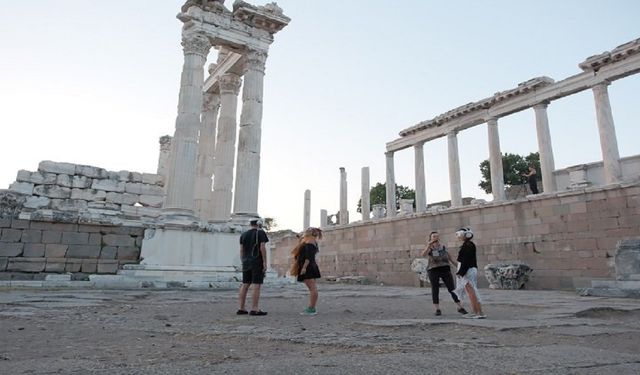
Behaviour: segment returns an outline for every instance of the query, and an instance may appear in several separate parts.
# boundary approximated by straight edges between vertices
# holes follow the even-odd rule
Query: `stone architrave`
[[[490,118],[487,122],[489,146],[489,155],[491,179],[493,199],[495,201],[501,201],[505,199],[502,157],[500,146],[498,127],[498,123],[496,118]]]
[[[424,156],[424,152],[423,147],[424,143],[419,143],[414,145],[415,163],[414,162],[415,174],[415,192],[416,212],[426,212],[426,198],[425,175]]]
[[[309,190],[305,190],[304,195],[304,204],[303,225],[303,229],[310,227],[310,217],[311,195],[311,191]]]
[[[348,224],[349,222],[347,206],[347,177],[345,168],[341,166],[340,171],[340,201],[339,222],[341,225]]]
[[[371,209],[370,202],[370,174],[369,167],[363,167],[361,171],[361,206],[362,220],[365,221],[370,220],[370,213]]]
[[[622,176],[622,172],[619,158],[620,159],[614,122],[607,87],[610,82],[603,82],[596,85],[592,88],[594,94],[597,120],[603,159],[605,183],[609,184],[619,182]]]
[[[235,153],[236,133],[237,124],[236,119],[238,96],[241,83],[240,75],[232,73],[227,73],[220,78],[220,92],[221,98],[220,111],[214,161],[214,176],[212,200],[213,202],[213,214],[212,221],[222,222],[230,218],[232,203],[232,198],[233,176]]]
[[[457,136],[457,132],[451,132],[447,134],[448,147],[449,175],[451,202],[451,207],[458,207],[462,205],[461,180],[459,158]]]
[[[387,217],[392,217],[396,216],[396,191],[395,186],[394,163],[394,152],[385,152],[386,160],[386,213]]]
[[[193,217],[194,200],[195,171],[197,156],[197,137],[200,126],[200,119],[203,97],[202,93],[204,80],[204,66],[211,44],[207,37],[199,35],[183,35],[182,43],[184,54],[184,62],[181,83],[175,133],[173,139],[173,153],[166,192],[166,198],[163,209],[166,215],[175,215]]]
[[[554,158],[551,138],[547,113],[548,102],[544,102],[533,106],[535,114],[538,145],[540,156],[540,166],[543,186],[543,190],[546,194],[557,190],[555,178],[553,172],[555,168],[554,163]]]
[[[220,95],[216,93],[205,93],[204,96],[200,130],[198,141],[198,151],[196,173],[195,208],[198,217],[204,220],[207,220],[213,217],[212,193],[213,189],[214,157],[218,110],[220,103]]]
[[[242,92],[243,103],[239,126],[237,163],[233,211],[235,216],[257,217],[259,182],[261,139],[261,128],[263,105],[263,88],[267,51],[248,50],[244,56],[244,84]]]

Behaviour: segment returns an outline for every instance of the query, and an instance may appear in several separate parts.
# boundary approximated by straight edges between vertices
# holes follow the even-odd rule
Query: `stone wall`
[[[163,179],[161,175],[126,171],[115,172],[96,167],[48,161],[42,161],[36,172],[20,170],[14,183],[8,189],[26,196],[19,218],[41,220],[63,220],[67,214],[80,217],[89,222],[120,223],[116,218],[125,219],[138,219],[144,217],[154,218],[159,216],[164,199]]]
[[[163,178],[159,175],[126,171],[115,172],[92,166],[42,161],[35,172],[20,170],[15,181],[7,190],[0,190],[0,279],[23,278],[42,278],[49,273],[72,273],[79,277],[84,277],[88,274],[113,274],[125,264],[140,262],[140,253],[145,227],[152,226],[155,218],[159,216],[164,198]]]
[[[113,274],[125,264],[139,262],[140,250],[143,238],[144,228],[66,223],[41,222],[17,219],[9,215],[1,215],[0,220],[0,279],[22,278],[20,279],[41,278],[47,273]]]
[[[588,286],[593,279],[609,278],[614,275],[613,257],[617,242],[623,239],[640,236],[640,184],[634,183],[601,188],[589,188],[552,194],[539,195],[515,201],[468,206],[431,213],[427,213],[327,228],[320,247],[319,262],[323,276],[365,276],[373,282],[397,285],[419,285],[418,277],[410,268],[411,261],[419,255],[424,246],[426,237],[431,230],[438,230],[444,243],[456,254],[458,245],[453,233],[462,226],[470,226],[474,229],[480,270],[488,263],[522,262],[533,268],[529,287],[536,289],[569,289]],[[289,261],[289,253],[296,240],[293,235],[272,244],[272,266],[281,275],[285,274]],[[481,270],[479,280],[481,285],[488,285]]]

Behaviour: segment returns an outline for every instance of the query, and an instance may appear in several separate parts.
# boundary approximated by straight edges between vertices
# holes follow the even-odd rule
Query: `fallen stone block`
[[[507,263],[505,264],[489,264],[485,266],[485,276],[490,285],[488,286],[492,289],[509,289],[513,290],[526,288],[526,284],[529,280],[529,276],[533,269],[524,263]]]

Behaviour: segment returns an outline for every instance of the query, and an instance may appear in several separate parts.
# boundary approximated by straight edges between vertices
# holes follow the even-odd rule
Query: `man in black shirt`
[[[261,229],[262,225],[261,220],[258,219],[250,221],[251,228],[240,235],[240,257],[242,261],[243,278],[239,293],[239,308],[236,314],[241,315],[245,314],[262,316],[268,313],[259,309],[260,288],[266,272],[267,267],[266,262],[267,258],[265,245],[269,240],[265,232]],[[248,290],[253,284],[252,303],[252,308],[250,312],[245,311],[245,303]]]

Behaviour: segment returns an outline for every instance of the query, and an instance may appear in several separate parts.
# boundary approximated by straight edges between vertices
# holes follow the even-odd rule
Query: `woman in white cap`
[[[474,234],[470,228],[464,227],[455,232],[456,236],[462,243],[457,257],[458,265],[458,270],[456,274],[458,276],[457,287],[455,292],[460,298],[465,291],[469,296],[471,306],[474,313],[464,317],[479,319],[486,318],[482,310],[480,297],[477,286],[477,266],[476,247],[472,240]]]

